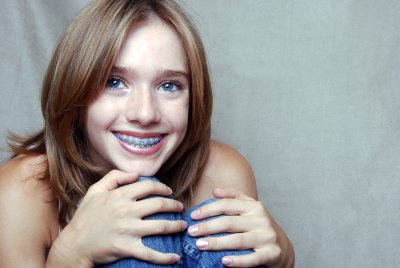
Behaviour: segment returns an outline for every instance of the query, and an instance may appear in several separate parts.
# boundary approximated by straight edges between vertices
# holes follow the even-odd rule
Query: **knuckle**
[[[158,233],[166,233],[168,231],[168,227],[166,223],[164,222],[159,223],[161,224],[155,225],[155,231]]]
[[[267,217],[269,216],[264,216],[266,217],[258,217],[258,220],[261,226],[266,226],[270,228],[272,228],[271,224],[271,220]]]
[[[119,223],[115,224],[116,233],[119,235],[123,235],[127,232],[127,228],[128,229],[126,225],[122,223]]]
[[[271,246],[267,248],[266,253],[267,254],[263,254],[264,263],[265,262],[277,262],[281,259],[282,255],[282,249],[278,246]]]
[[[174,200],[174,206],[176,210],[181,210],[182,206],[182,204],[178,201]]]
[[[168,203],[166,199],[162,198],[159,198],[157,204],[157,206],[158,210],[163,211],[168,207]]]
[[[267,240],[267,241],[271,242],[275,244],[278,242],[278,237],[276,232],[272,230],[269,232],[268,232],[266,236]]]
[[[277,246],[273,248],[275,248],[275,249],[272,254],[274,256],[272,256],[274,260],[278,260],[281,259],[282,254],[282,250],[281,247]]]
[[[122,194],[121,192],[116,190],[111,190],[113,191],[109,191],[108,194],[108,199],[113,200],[113,199],[116,200],[114,199],[118,200],[120,199]],[[113,201],[108,201],[111,202]]]
[[[110,251],[115,254],[122,254],[120,253],[124,251],[124,249],[122,245],[118,240],[115,240],[111,242],[110,247]]]
[[[128,214],[130,209],[129,206],[125,205],[122,205],[117,208],[113,210],[114,217],[119,218],[125,218],[127,214]]]
[[[153,251],[147,250],[143,252],[143,257],[145,260],[149,260],[150,261],[155,259],[155,255]]]
[[[208,234],[209,228],[209,224],[206,222],[202,222],[204,223],[201,223],[197,225],[198,229],[198,234]]]
[[[271,235],[270,239],[273,243],[277,243],[278,241],[278,237],[276,233],[274,231]]]
[[[157,188],[157,183],[151,180],[147,180],[143,182],[150,191],[152,192],[156,190],[157,190],[158,186]]]
[[[107,175],[112,177],[117,176],[120,174],[120,171],[119,171],[115,169],[114,169],[110,171],[109,171]]]
[[[225,227],[226,225],[225,229],[228,230],[232,230],[234,226],[234,221],[233,217],[230,217],[226,216],[225,219]]]
[[[243,236],[238,235],[238,237],[237,235],[233,241],[233,244],[234,248],[239,249],[245,248],[244,247],[244,245],[245,241]]]

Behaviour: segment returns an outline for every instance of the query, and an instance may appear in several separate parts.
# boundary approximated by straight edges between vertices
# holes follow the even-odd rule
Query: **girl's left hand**
[[[225,236],[213,237],[206,237],[198,239],[196,243],[199,250],[229,250],[252,249],[256,252],[246,255],[230,256],[226,256],[221,260],[225,266],[234,267],[251,267],[263,265],[276,265],[276,267],[284,267],[288,265],[285,260],[282,261],[282,245],[287,246],[290,242],[284,233],[270,215],[262,203],[233,188],[216,188],[213,192],[214,196],[222,199],[207,204],[192,212],[191,217],[195,220],[199,220],[218,215],[226,215],[191,226],[188,231],[191,236],[196,237],[225,232],[233,233]]]

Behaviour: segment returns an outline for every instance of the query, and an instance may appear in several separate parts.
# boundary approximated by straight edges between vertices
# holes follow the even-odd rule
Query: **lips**
[[[118,133],[114,133],[115,137],[121,141],[129,145],[138,149],[145,149],[150,148],[156,145],[162,140],[163,136],[164,135],[160,135],[151,137],[141,137],[130,135]]]

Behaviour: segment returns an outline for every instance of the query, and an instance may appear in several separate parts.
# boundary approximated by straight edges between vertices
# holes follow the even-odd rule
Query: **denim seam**
[[[209,268],[204,262],[203,258],[202,257],[203,253],[196,248],[198,247],[193,246],[190,242],[186,241],[183,241],[183,253],[191,257],[196,261],[197,261],[197,266],[195,267],[204,268]]]

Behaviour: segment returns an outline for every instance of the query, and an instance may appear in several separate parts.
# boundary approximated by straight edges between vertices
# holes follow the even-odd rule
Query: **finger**
[[[243,217],[239,216],[223,216],[214,219],[197,224],[189,227],[188,231],[191,236],[196,237],[225,232],[233,233],[246,232],[254,229],[254,223],[252,218]]]
[[[143,220],[141,224],[137,224],[135,227],[135,234],[142,237],[144,236],[153,235],[169,234],[181,232],[186,229],[187,225],[188,224],[184,221],[180,220]]]
[[[133,184],[123,186],[116,190],[117,191],[121,192],[122,195],[126,195],[131,196],[129,197],[133,199],[136,200],[146,197],[150,195],[157,195],[168,196],[172,194],[172,189],[163,183],[150,180],[145,180],[147,181],[143,181],[137,182]]]
[[[242,200],[236,199],[230,199],[224,198],[226,199],[220,199],[216,201],[202,206],[197,209],[191,213],[192,219],[198,220],[210,217],[224,214],[227,215],[240,215],[250,210],[253,206],[253,201]]]
[[[157,213],[166,212],[182,212],[184,207],[182,203],[176,200],[168,198],[162,197],[155,197],[153,198],[145,199],[138,201],[137,202],[137,208],[135,208],[135,215],[136,215],[141,218]]]
[[[202,237],[196,241],[196,246],[201,250],[209,250],[213,251],[220,250],[254,249],[274,246],[275,247],[278,246],[276,233],[272,232],[264,237],[260,232],[246,232],[244,233],[236,233],[220,236],[216,236]]]
[[[203,250],[217,251],[218,250],[239,250],[255,248],[259,245],[260,241],[257,241],[257,237],[252,236],[249,232],[244,233],[238,233],[230,234],[222,236],[207,237],[201,238],[196,241],[196,245],[198,249]]]
[[[272,241],[276,235],[275,231],[270,224],[270,222],[265,218],[254,216],[255,217],[232,216],[222,216],[210,220],[199,223],[190,227],[190,231],[195,234],[192,236],[203,236],[207,235],[227,232],[228,233],[254,232],[258,230],[262,230],[261,237],[265,238],[266,242]]]
[[[254,200],[254,199],[246,195],[240,191],[234,188],[215,188],[213,191],[214,196],[218,198],[230,198],[248,200]]]
[[[258,250],[252,254],[240,255],[226,256],[222,258],[222,262],[225,266],[232,267],[252,267],[264,265],[271,265],[275,264],[280,260],[281,256],[281,247],[273,245],[269,247],[262,250]]]
[[[144,246],[139,246],[137,247],[132,247],[132,251],[131,255],[132,257],[146,261],[157,264],[172,264],[177,262],[180,260],[180,256],[178,254],[172,253],[163,253]]]
[[[119,187],[119,186],[128,184],[133,182],[137,180],[140,174],[136,173],[130,173],[124,172],[117,170],[112,170],[101,179],[90,187],[88,192],[93,193],[110,191]]]

